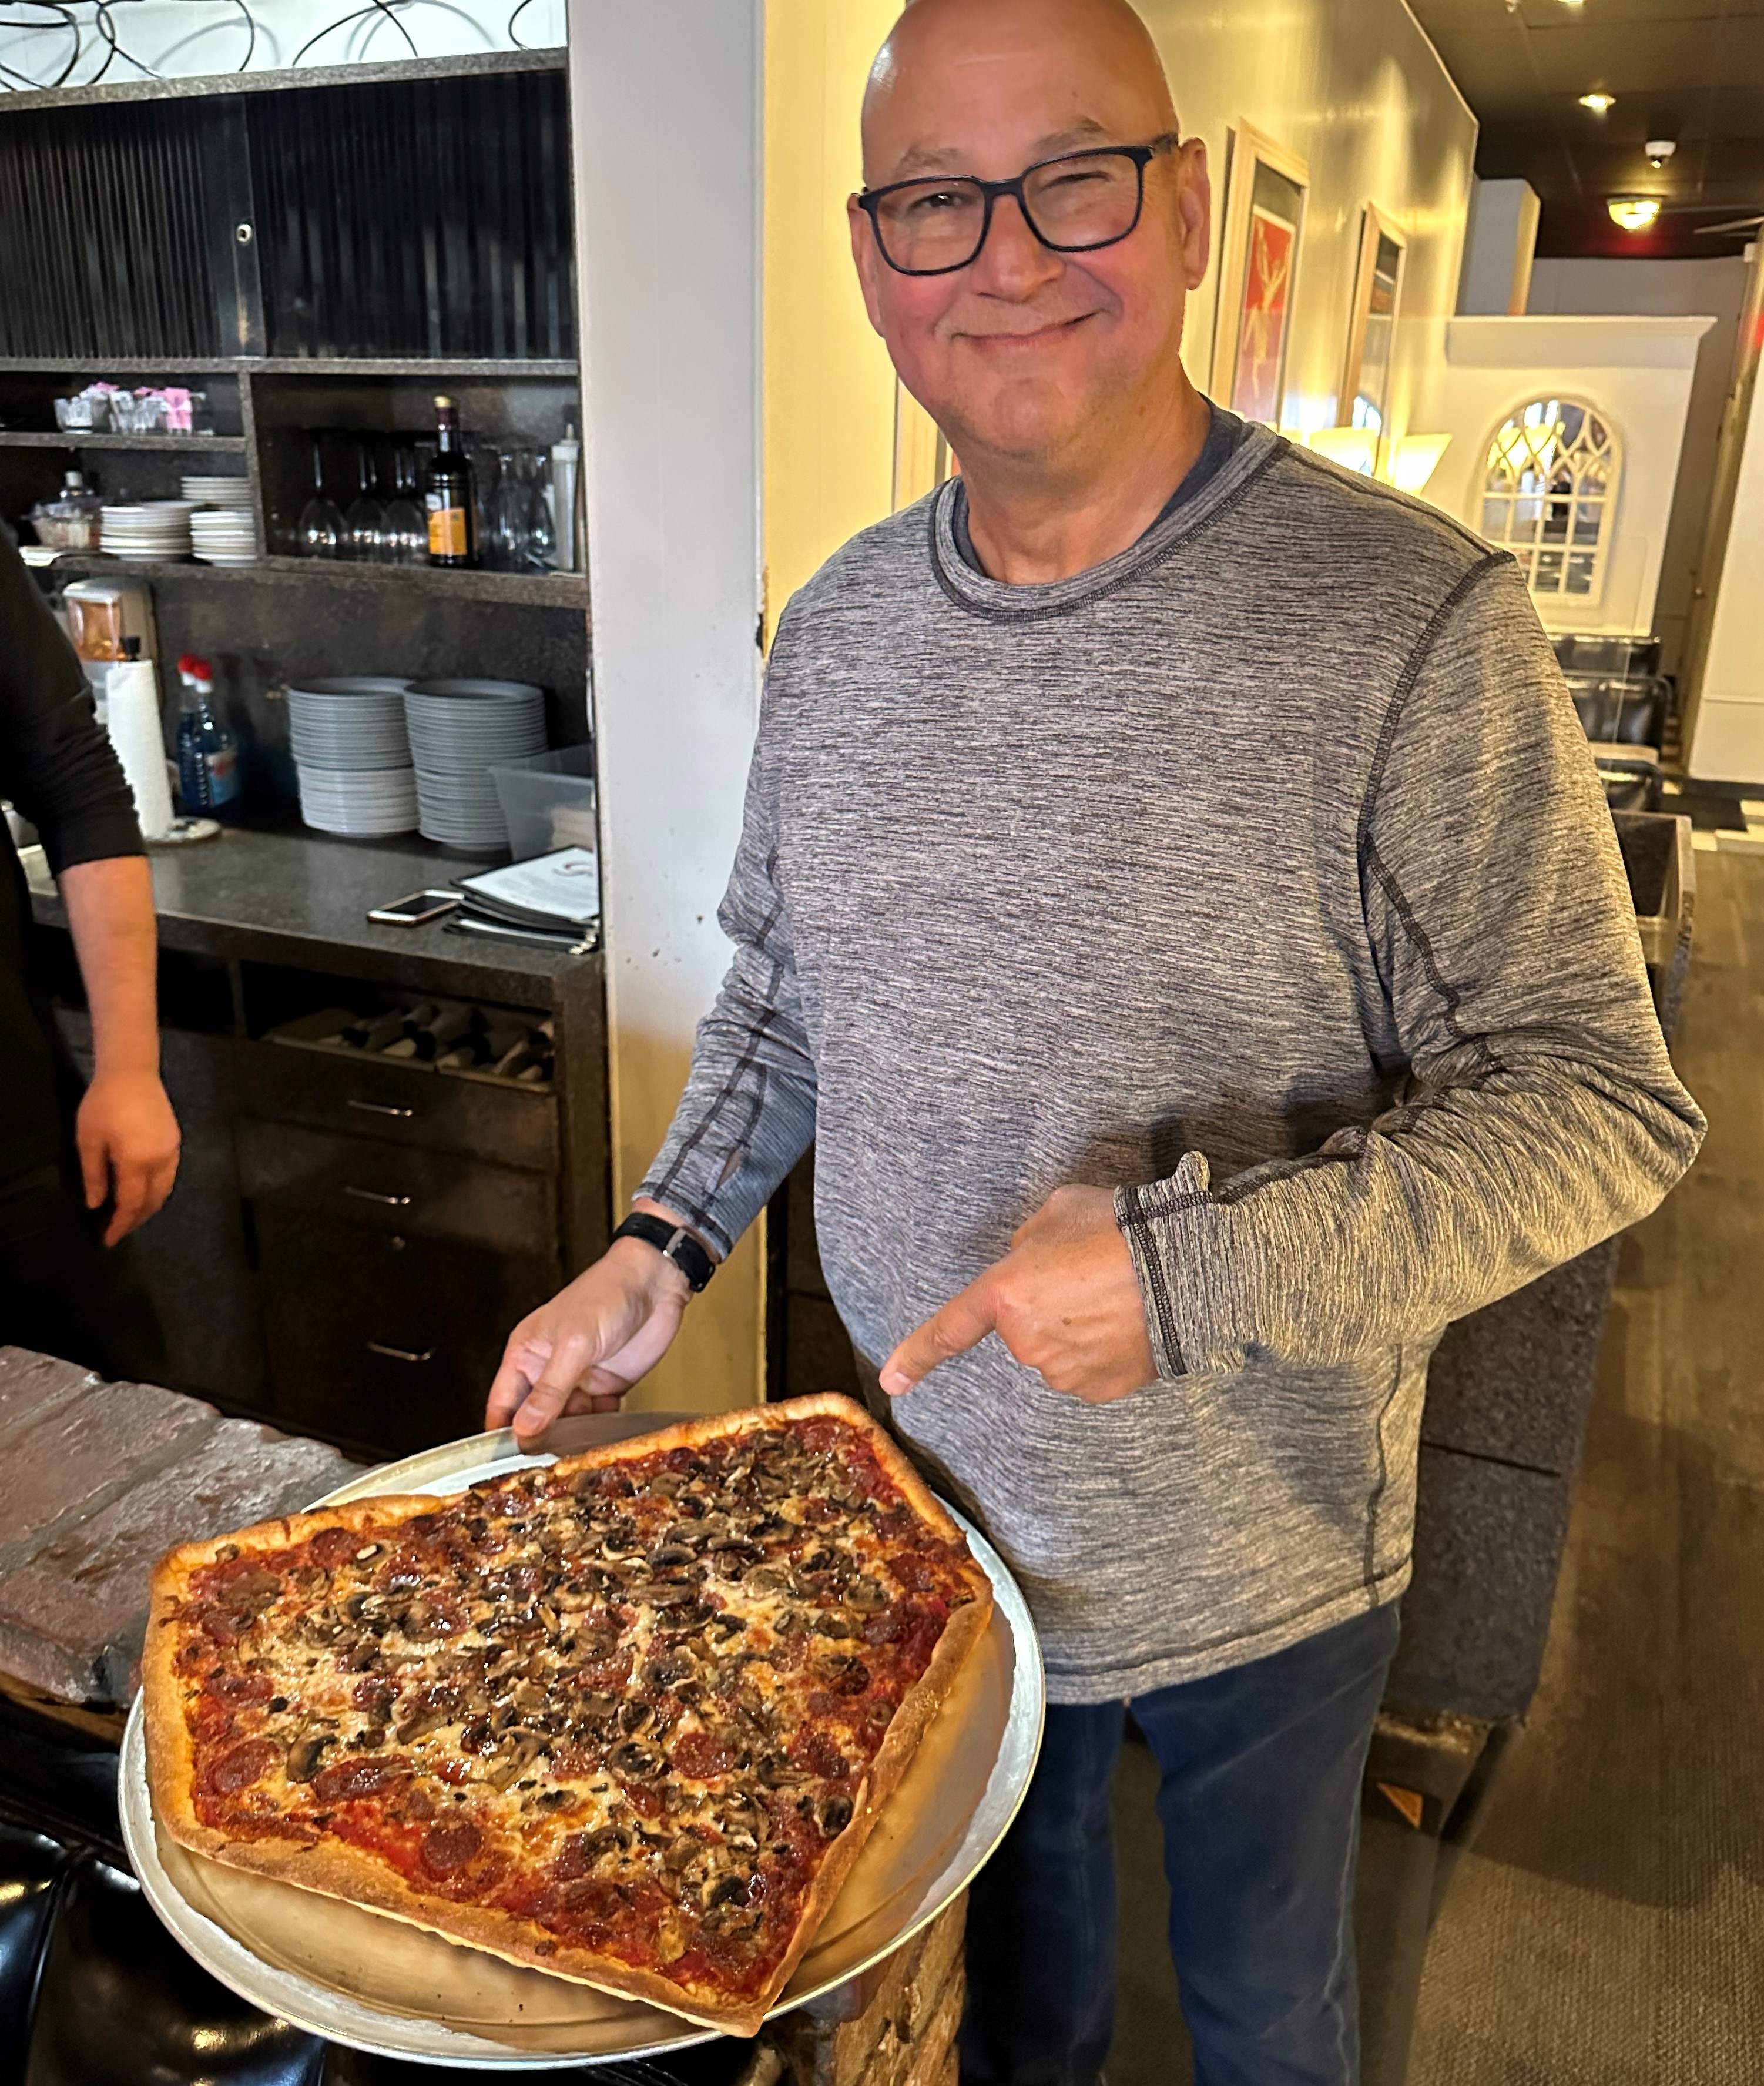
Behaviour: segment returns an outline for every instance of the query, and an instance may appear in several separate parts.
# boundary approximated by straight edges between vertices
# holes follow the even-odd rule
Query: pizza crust
[[[193,1577],[232,1544],[242,1550],[288,1548],[328,1528],[385,1529],[388,1522],[434,1512],[458,1495],[383,1495],[328,1509],[278,1518],[235,1534],[179,1546],[160,1561],[152,1577],[151,1614],[142,1665],[149,1786],[156,1817],[177,1844],[220,1862],[373,1909],[520,1966],[650,2003],[703,2025],[737,2036],[755,2035],[848,1880],[880,1813],[991,1620],[991,1581],[968,1552],[960,1571],[973,1599],[952,1612],[925,1671],[903,1696],[854,1799],[852,1820],[830,1845],[802,1903],[788,1948],[764,1990],[750,1999],[733,1999],[559,1940],[542,1926],[502,1910],[423,1893],[375,1856],[338,1841],[317,1845],[271,1836],[236,1840],[202,1823],[193,1807],[194,1751],[176,1667],[178,1616]],[[788,1428],[816,1418],[832,1418],[857,1430],[916,1515],[946,1542],[963,1542],[962,1531],[886,1431],[861,1407],[837,1394],[825,1394],[694,1420],[558,1460],[551,1470],[567,1475],[742,1433]]]

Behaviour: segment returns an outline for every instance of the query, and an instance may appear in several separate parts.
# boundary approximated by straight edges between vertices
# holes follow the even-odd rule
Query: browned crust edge
[[[220,1863],[360,1906],[434,1934],[455,1945],[472,1947],[519,1967],[648,2002],[699,2024],[746,2037],[757,2033],[771,1999],[728,2001],[614,1957],[559,1943],[541,1926],[499,1909],[427,1895],[414,1888],[376,1856],[344,1843],[316,1846],[274,1837],[239,1842],[198,1824],[189,1837],[173,1833],[179,1843]],[[538,1944],[550,1943],[552,1953],[541,1954]]]
[[[524,1967],[648,2002],[700,2024],[745,2037],[756,2034],[848,1878],[881,1812],[991,1620],[991,1581],[969,1552],[963,1571],[974,1598],[951,1614],[925,1671],[903,1699],[859,1791],[852,1819],[826,1855],[800,1910],[789,1945],[767,1986],[750,2000],[729,2002],[699,1994],[673,1979],[596,1952],[559,1943],[542,1926],[500,1910],[422,1894],[378,1858],[340,1843],[319,1847],[287,1839],[234,1840],[199,1821],[193,1803],[193,1750],[175,1667],[177,1614],[193,1573],[215,1560],[221,1547],[287,1548],[329,1527],[362,1528],[434,1510],[452,1495],[383,1495],[274,1520],[173,1549],[156,1566],[142,1668],[149,1784],[155,1813],[174,1841],[223,1864],[356,1904]],[[945,1541],[963,1541],[962,1531],[886,1431],[860,1405],[840,1394],[828,1393],[689,1421],[559,1460],[550,1468],[568,1475],[762,1428],[778,1428],[820,1416],[856,1427],[916,1513]]]

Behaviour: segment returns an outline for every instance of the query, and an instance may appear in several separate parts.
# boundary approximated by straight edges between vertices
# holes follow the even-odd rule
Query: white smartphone
[[[431,890],[412,893],[385,906],[370,910],[366,916],[369,922],[382,924],[414,926],[441,917],[457,908],[461,901],[457,893]]]

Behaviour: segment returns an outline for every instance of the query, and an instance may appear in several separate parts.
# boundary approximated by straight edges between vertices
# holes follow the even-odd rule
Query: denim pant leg
[[[1171,1895],[1171,1943],[1194,2046],[1196,2086],[1354,2086],[1359,2071],[1358,1994],[1352,1927],[1361,1782],[1373,1723],[1399,1633],[1396,1607],[1388,1604],[1262,1660],[1135,1699],[1131,1706],[1163,1771],[1158,1803]]]
[[[975,1882],[969,1901],[966,1948],[968,1996],[960,2044],[963,2086],[1092,2086],[1107,2056],[1113,2032],[1116,1907],[1111,1810],[1113,1781],[1125,1722],[1123,1705],[1049,1706],[1041,1754],[1026,1801],[997,1852]]]

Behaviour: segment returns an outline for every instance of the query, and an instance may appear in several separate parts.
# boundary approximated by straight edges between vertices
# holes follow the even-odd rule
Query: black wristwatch
[[[618,1225],[613,1235],[614,1239],[628,1237],[640,1239],[658,1249],[682,1271],[695,1294],[704,1290],[717,1265],[694,1235],[686,1228],[646,1213],[632,1213]]]

